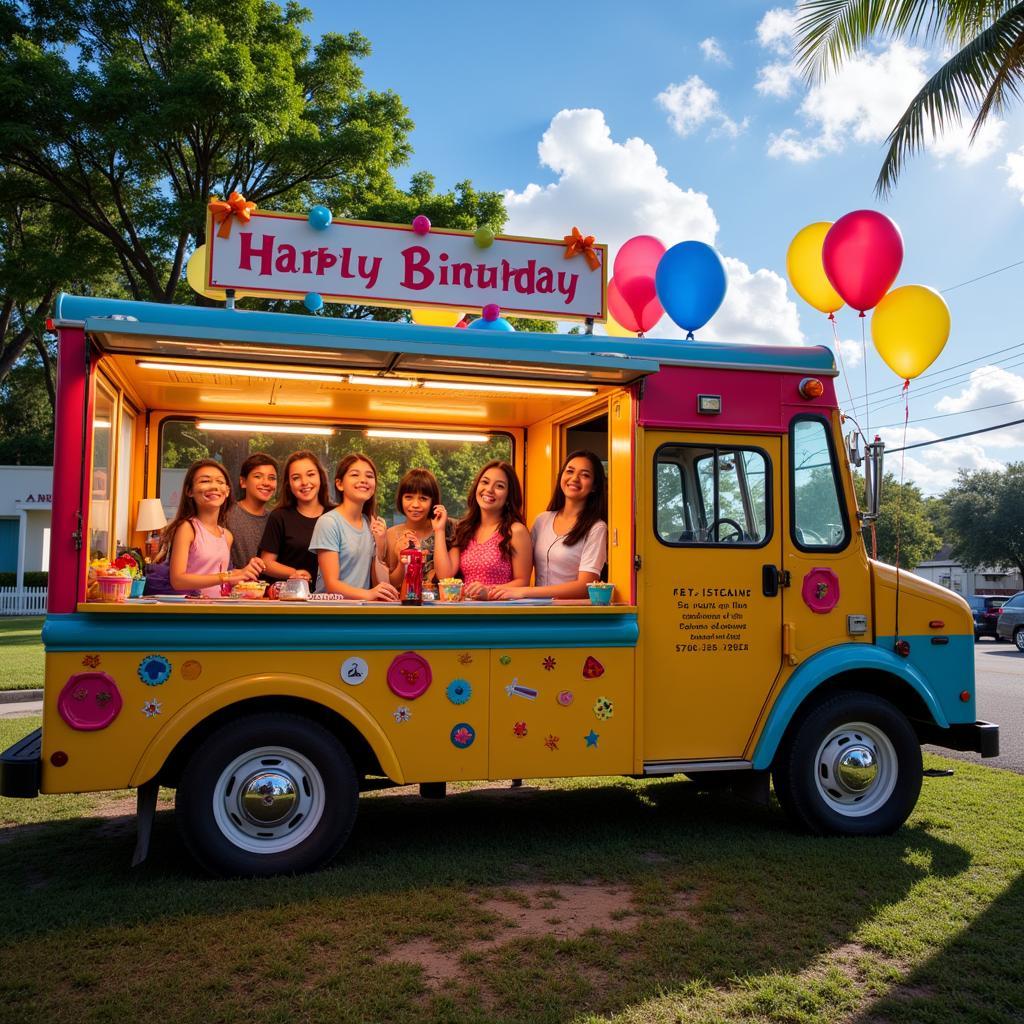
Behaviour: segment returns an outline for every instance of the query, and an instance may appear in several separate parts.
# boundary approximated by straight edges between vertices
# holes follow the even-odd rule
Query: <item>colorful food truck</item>
[[[868,835],[892,832],[912,813],[922,782],[921,743],[996,755],[998,727],[975,719],[973,618],[961,597],[867,557],[827,348],[481,331],[223,308],[173,306],[63,295],[58,301],[59,375],[43,727],[2,755],[2,793],[9,796],[138,788],[142,857],[160,785],[176,788],[176,816],[189,851],[214,874],[264,875],[313,869],[337,855],[354,824],[360,791],[389,784],[418,784],[430,796],[459,781],[617,775],[747,779],[769,787],[797,825],[816,834]],[[203,456],[223,460],[233,480],[247,453],[316,446],[329,468],[345,451],[368,450],[382,467],[439,452],[470,471],[496,455],[512,464],[523,482],[527,524],[546,508],[564,455],[582,447],[599,453],[609,477],[607,579],[615,588],[608,606],[579,601],[384,604],[357,601],[189,599],[87,600],[90,560],[144,545],[139,504],[157,499],[171,516],[186,464]],[[460,493],[442,498],[457,510]]]

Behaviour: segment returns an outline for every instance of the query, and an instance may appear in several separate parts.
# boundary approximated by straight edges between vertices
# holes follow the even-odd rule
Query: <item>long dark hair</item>
[[[224,477],[227,493],[225,500],[218,512],[218,525],[223,528],[228,510],[233,504],[232,490],[228,472],[222,463],[212,459],[203,459],[195,462],[188,469],[182,485],[178,508],[174,518],[163,530],[161,536],[160,549],[156,561],[162,561],[168,558],[178,528],[184,523],[198,516],[198,511],[194,499],[190,493],[193,489],[194,480],[199,471],[205,468],[216,468]]]
[[[335,485],[339,506],[343,500],[343,496],[337,482],[342,480],[350,467],[357,462],[363,462],[369,465],[373,471],[376,482],[379,475],[376,466],[370,457],[362,453],[356,452],[344,456],[338,463],[335,474]],[[373,495],[364,503],[362,512],[371,520],[377,515],[377,496],[376,485]]]
[[[498,530],[501,539],[498,547],[504,560],[511,561],[512,557],[511,535],[513,522],[525,523],[522,510],[523,498],[521,486],[513,466],[502,460],[492,460],[481,468],[469,489],[467,497],[467,514],[455,527],[454,546],[464,552],[481,524],[482,516],[476,495],[477,489],[484,474],[492,469],[500,469],[506,477],[508,486],[506,502],[501,511],[501,519]]]
[[[329,497],[327,472],[320,460],[313,452],[306,450],[300,450],[289,455],[284,465],[281,498],[278,507],[283,508],[297,508],[298,501],[290,486],[289,479],[290,468],[296,462],[303,459],[311,461],[317,468],[320,481],[317,494],[317,501],[325,511],[333,507]]]
[[[607,490],[606,475],[600,458],[590,450],[578,450],[569,454],[565,459],[559,471],[554,492],[547,508],[550,511],[559,512],[565,507],[566,498],[561,485],[561,479],[568,464],[575,458],[584,458],[590,463],[593,475],[593,487],[570,532],[564,537],[563,542],[566,547],[573,547],[584,539],[593,525],[599,521],[607,521]]]

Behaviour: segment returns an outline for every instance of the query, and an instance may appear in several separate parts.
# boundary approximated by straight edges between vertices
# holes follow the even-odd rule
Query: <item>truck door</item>
[[[773,436],[645,431],[641,452],[642,522],[636,525],[642,561],[639,575],[642,660],[643,762],[741,758],[763,705],[780,670],[782,658],[782,603],[777,581],[782,554],[781,493],[781,438]]]

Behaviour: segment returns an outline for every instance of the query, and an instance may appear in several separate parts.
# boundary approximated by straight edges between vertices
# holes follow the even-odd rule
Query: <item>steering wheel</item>
[[[735,543],[741,541],[743,536],[743,531],[741,526],[735,520],[724,517],[720,517],[712,522],[708,529],[709,535],[718,543]],[[734,533],[725,538],[719,537],[719,528],[723,525],[731,527]]]

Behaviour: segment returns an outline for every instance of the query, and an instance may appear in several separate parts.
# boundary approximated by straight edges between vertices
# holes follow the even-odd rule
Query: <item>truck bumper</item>
[[[18,798],[34,798],[39,794],[41,782],[41,762],[42,728],[37,729],[14,744],[0,755],[0,796]]]
[[[999,725],[979,720],[973,723],[956,724],[944,729],[937,726],[933,723],[916,723],[921,742],[959,751],[973,751],[979,753],[983,758],[996,757],[999,753]]]

